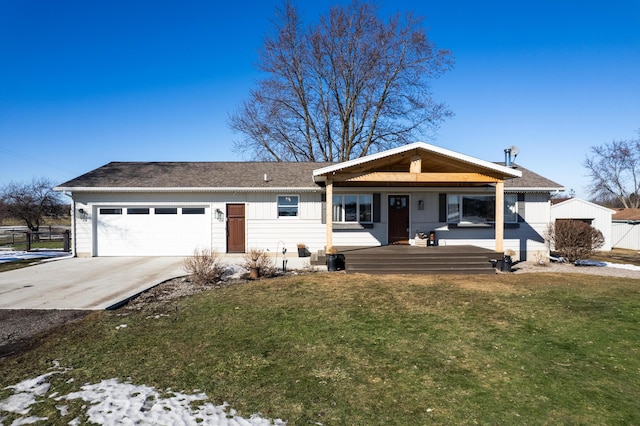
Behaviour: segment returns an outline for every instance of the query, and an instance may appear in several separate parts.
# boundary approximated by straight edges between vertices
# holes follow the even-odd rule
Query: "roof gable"
[[[421,161],[421,173],[453,173],[474,172],[497,178],[506,179],[521,177],[522,172],[496,163],[489,162],[429,144],[422,142],[417,142],[360,158],[339,163],[318,169],[313,172],[314,178],[339,172],[344,173],[364,173],[374,171],[408,171],[412,160],[419,157]]]
[[[556,203],[552,203],[551,209],[556,209],[564,207],[568,207],[588,209],[598,209],[604,211],[611,214],[615,213],[615,210],[610,209],[606,207],[578,198],[570,198]]]

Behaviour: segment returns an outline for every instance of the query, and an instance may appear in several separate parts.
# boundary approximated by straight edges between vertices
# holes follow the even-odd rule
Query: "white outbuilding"
[[[592,226],[603,234],[605,241],[603,246],[598,250],[605,251],[609,251],[612,247],[612,216],[616,211],[579,198],[571,198],[562,200],[552,200],[551,211],[551,222],[554,223],[558,220],[578,220],[587,223]]]

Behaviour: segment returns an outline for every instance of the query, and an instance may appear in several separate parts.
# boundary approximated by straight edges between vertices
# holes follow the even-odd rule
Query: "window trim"
[[[300,194],[278,194],[276,197],[276,215],[277,219],[282,219],[286,220],[299,219],[300,217]],[[280,207],[292,208],[296,207],[295,208],[295,215],[280,215]],[[296,205],[280,204],[281,197],[285,198],[286,197],[291,197],[296,199]]]
[[[343,193],[338,194],[333,194],[332,205],[332,223],[337,224],[359,224],[368,225],[374,223],[374,197],[372,193]],[[353,221],[346,221],[345,197],[355,197],[356,201],[356,211],[355,215],[357,220]],[[370,221],[361,221],[361,203],[360,201],[363,196],[369,197],[370,215]],[[339,205],[334,202],[335,197],[341,197],[340,210],[340,216],[341,220],[335,220],[334,215],[334,208]]]
[[[463,221],[463,197],[485,197],[492,198],[495,207],[495,194],[469,193],[447,193],[445,199],[445,213],[446,223],[455,227],[468,227],[488,225],[495,225],[495,217],[491,220],[479,222]],[[519,201],[517,193],[504,193],[504,212],[503,214],[504,224],[517,224],[519,219]],[[457,205],[457,221],[453,221],[449,219],[450,214],[449,209],[450,205]],[[457,197],[457,203],[450,203],[450,197]],[[508,202],[510,198],[513,202],[510,210]],[[507,215],[512,216],[509,221],[507,219]]]

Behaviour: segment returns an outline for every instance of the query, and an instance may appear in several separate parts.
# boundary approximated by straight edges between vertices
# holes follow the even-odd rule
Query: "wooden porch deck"
[[[374,247],[338,247],[338,252],[345,257],[345,272],[350,273],[393,274],[495,274],[496,270],[491,261],[492,260],[502,259],[504,254],[471,245],[449,246],[437,246],[421,247],[406,245],[389,245]]]

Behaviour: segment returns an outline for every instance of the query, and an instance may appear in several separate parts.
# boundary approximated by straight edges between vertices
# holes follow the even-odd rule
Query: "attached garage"
[[[211,248],[211,215],[210,208],[203,206],[125,206],[118,205],[96,207],[96,256],[179,256],[192,255],[195,248]]]

